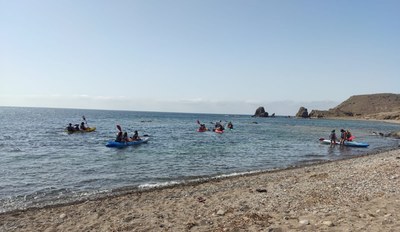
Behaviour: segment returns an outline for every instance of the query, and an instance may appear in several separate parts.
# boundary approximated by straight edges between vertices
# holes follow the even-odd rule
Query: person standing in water
[[[332,130],[330,135],[330,139],[331,145],[335,145],[336,143],[337,138],[336,135],[335,130]]]
[[[345,130],[343,129],[341,129],[340,132],[341,132],[340,141],[340,145],[343,145],[347,138],[347,134]]]

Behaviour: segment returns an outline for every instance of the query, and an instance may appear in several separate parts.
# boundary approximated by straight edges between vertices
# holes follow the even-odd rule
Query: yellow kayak
[[[84,130],[72,130],[74,131],[65,130],[66,132],[71,133],[82,132],[80,133],[89,132],[94,132],[96,129],[96,127],[89,127]]]

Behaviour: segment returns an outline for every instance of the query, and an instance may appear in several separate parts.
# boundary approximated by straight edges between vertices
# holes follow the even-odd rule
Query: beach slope
[[[67,205],[11,212],[0,214],[0,231],[167,231],[400,231],[400,149],[372,155],[296,168],[213,180],[195,184],[182,185],[148,191],[138,191],[116,196]]]

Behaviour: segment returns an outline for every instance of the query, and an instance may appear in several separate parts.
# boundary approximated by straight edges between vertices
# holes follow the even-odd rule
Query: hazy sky
[[[326,109],[333,107],[353,95],[377,93],[400,93],[400,1],[336,0],[260,0],[203,0],[199,1],[191,0],[144,0],[140,1],[58,0],[40,1],[0,0],[0,106],[31,106],[188,112],[219,113],[238,113],[253,114],[257,106],[264,106],[268,112],[284,115],[294,115],[300,107]]]

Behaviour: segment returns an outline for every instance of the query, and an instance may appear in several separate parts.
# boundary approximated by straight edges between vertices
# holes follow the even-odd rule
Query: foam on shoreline
[[[183,183],[133,191],[120,192],[99,198],[43,208],[33,208],[0,214],[0,230],[9,231],[162,231],[187,231],[193,229],[197,231],[232,231],[236,230],[249,231],[274,230],[289,231],[395,231],[400,229],[400,213],[398,209],[400,205],[400,148],[388,151],[351,158],[283,169],[235,175]]]
[[[179,181],[170,181],[154,183],[148,183],[137,186],[128,186],[115,189],[80,193],[79,196],[72,196],[63,201],[53,202],[55,201],[38,203],[27,207],[17,207],[1,212],[0,215],[4,214],[27,211],[61,207],[73,205],[88,201],[94,201],[123,196],[131,194],[138,194],[166,189],[177,188],[202,184],[212,182],[217,182],[226,179],[234,179],[239,177],[254,176],[268,173],[281,172],[308,167],[316,166],[327,163],[344,161],[342,160],[356,159],[367,156],[376,155],[391,151],[400,150],[400,148],[390,148],[382,150],[371,151],[357,156],[347,157],[341,159],[327,160],[320,160],[313,162],[299,162],[288,167],[265,170],[246,171],[237,173],[223,174],[214,176],[210,176],[191,178]]]

